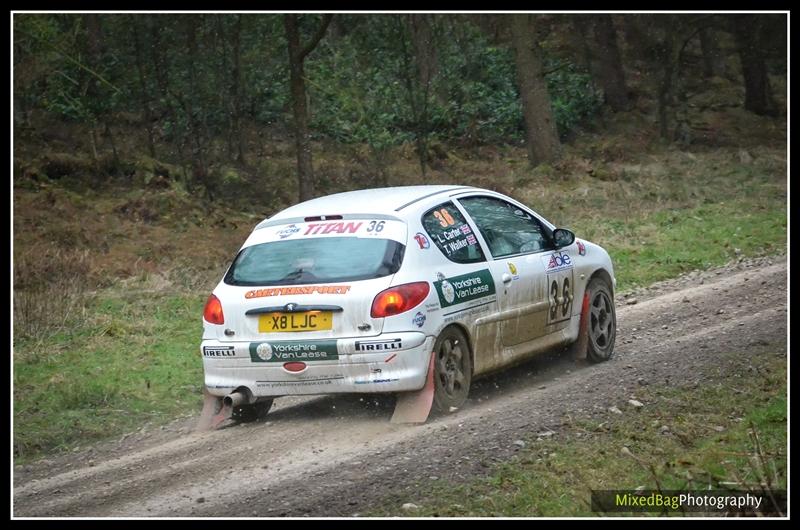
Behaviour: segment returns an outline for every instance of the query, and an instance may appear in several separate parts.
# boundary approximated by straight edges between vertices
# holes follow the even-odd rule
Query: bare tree
[[[535,38],[534,24],[531,15],[514,15],[510,17],[512,43],[514,48],[518,87],[521,96],[523,116],[525,124],[529,162],[532,166],[553,161],[559,158],[561,149],[548,91],[544,76],[538,43]]]
[[[762,51],[763,32],[763,22],[762,17],[751,15],[732,15],[732,26],[741,62],[745,88],[745,109],[760,115],[777,116],[778,112],[776,103],[772,95],[765,58]]]
[[[699,36],[703,65],[703,75],[707,78],[723,75],[725,68],[724,62],[717,42],[718,32],[715,27],[710,25],[700,28]]]
[[[243,107],[242,102],[243,97],[242,82],[241,53],[241,39],[243,14],[237,15],[232,36],[233,71],[231,77],[231,90],[233,98],[233,129],[232,133],[235,134],[238,159],[239,163],[245,164],[244,143],[242,124]]]
[[[398,36],[403,61],[401,75],[405,85],[407,98],[414,126],[415,138],[422,176],[426,175],[429,159],[428,141],[429,133],[429,115],[432,83],[437,67],[437,62],[435,42],[437,29],[435,19],[429,15],[414,14],[407,16],[404,21],[396,17]],[[405,38],[407,28],[410,39]]]
[[[138,75],[140,99],[140,103],[142,107],[146,124],[148,147],[148,151],[151,158],[156,158],[156,154],[153,127],[154,120],[150,102],[150,96],[147,87],[146,78],[144,68],[142,40],[140,33],[143,27],[139,23],[139,17],[133,15],[130,26],[135,55],[135,62]]]
[[[617,42],[617,34],[611,15],[602,15],[595,18],[594,23],[594,35],[599,53],[598,60],[594,61],[595,69],[594,74],[605,94],[606,103],[616,112],[628,109],[630,105],[620,51]]]
[[[308,108],[306,98],[306,91],[304,67],[304,62],[309,53],[313,51],[324,35],[331,21],[333,15],[328,14],[324,16],[317,30],[308,43],[302,45],[299,28],[299,17],[295,14],[285,14],[284,19],[284,25],[287,39],[290,71],[290,86],[293,108],[298,169],[299,200],[303,201],[313,198],[315,192],[312,156],[310,142]]]

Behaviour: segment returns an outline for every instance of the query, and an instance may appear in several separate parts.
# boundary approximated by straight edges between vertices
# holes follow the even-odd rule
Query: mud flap
[[[578,340],[571,346],[571,350],[574,360],[579,361],[583,361],[587,360],[588,346],[589,294],[588,292],[584,292],[579,327]]]
[[[394,412],[390,423],[424,423],[429,415],[433,401],[434,393],[434,353],[432,352],[430,358],[429,366],[425,386],[420,390],[413,392],[405,392],[398,395]]]
[[[232,407],[223,405],[223,398],[211,394],[204,384],[203,389],[204,402],[199,421],[196,427],[196,431],[205,431],[217,428],[222,422],[231,417],[232,411]]]

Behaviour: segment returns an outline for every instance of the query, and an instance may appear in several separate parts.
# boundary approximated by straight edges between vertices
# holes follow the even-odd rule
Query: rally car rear
[[[431,294],[428,282],[413,282],[398,286],[392,281],[402,265],[407,241],[406,222],[387,216],[344,215],[333,218],[302,218],[259,227],[252,233],[207,302],[204,313],[204,331],[201,345],[207,394],[215,398],[229,397],[230,404],[252,404],[267,398],[286,395],[364,392],[395,392],[417,390],[424,386],[434,337],[427,337],[420,322],[383,334],[384,321],[420,304]]]

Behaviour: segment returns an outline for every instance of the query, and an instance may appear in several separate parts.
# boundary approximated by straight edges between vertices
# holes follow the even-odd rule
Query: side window
[[[422,218],[423,226],[435,244],[449,260],[459,263],[471,263],[485,261],[485,256],[472,229],[452,202],[447,202],[438,205],[424,214]]]
[[[552,248],[549,236],[539,221],[523,210],[514,205],[503,200],[491,197],[467,197],[459,201],[477,225],[494,257],[500,257],[518,254],[535,252]]]

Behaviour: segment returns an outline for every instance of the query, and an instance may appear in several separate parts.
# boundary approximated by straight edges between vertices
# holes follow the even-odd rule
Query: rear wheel
[[[273,403],[273,399],[259,401],[253,404],[247,404],[234,407],[230,418],[241,423],[246,423],[264,419],[270,410]]]
[[[587,288],[589,296],[589,306],[587,327],[588,341],[587,358],[593,362],[607,361],[612,357],[616,333],[616,316],[614,302],[611,290],[606,281],[601,278],[593,278]]]
[[[444,330],[437,339],[434,349],[434,394],[433,405],[436,410],[443,413],[449,413],[452,408],[458,408],[466,401],[471,383],[472,365],[467,339],[460,329],[452,327]]]

